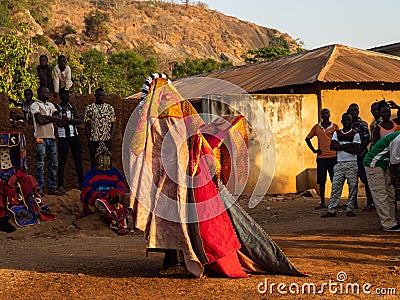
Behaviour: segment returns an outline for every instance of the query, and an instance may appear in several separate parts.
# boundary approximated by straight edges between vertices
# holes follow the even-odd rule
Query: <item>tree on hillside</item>
[[[24,89],[29,88],[35,88],[37,84],[35,75],[29,70],[29,55],[32,51],[30,40],[23,37],[18,38],[15,30],[10,33],[0,37],[0,92],[5,92],[11,99],[22,99]],[[24,24],[20,24],[20,30],[25,32],[26,28]]]
[[[9,28],[11,24],[10,17],[10,13],[8,4],[6,0],[0,0],[0,26]]]
[[[95,40],[100,40],[106,38],[109,31],[109,27],[105,24],[110,21],[110,18],[108,13],[103,13],[96,9],[95,11],[91,11],[88,16],[87,15],[84,19],[85,27],[85,35],[87,35],[90,39]]]
[[[233,66],[233,64],[229,62],[219,62],[211,58],[205,59],[206,60],[194,59],[192,60],[188,58],[183,63],[175,65],[172,70],[172,74],[173,78],[181,78],[209,72],[219,69]]]
[[[157,62],[152,58],[145,60],[135,52],[130,50],[129,50],[113,54],[109,57],[107,64],[107,69],[105,81],[107,82],[107,86],[103,87],[109,92],[116,93],[123,97],[128,96],[140,91],[143,84],[148,75],[157,71]]]
[[[68,61],[72,71],[74,84],[76,89],[81,93],[87,93],[91,94],[94,88],[105,85],[104,79],[107,71],[107,63],[105,55],[101,52],[92,48],[91,50],[81,53],[69,53]]]
[[[248,50],[245,59],[245,61],[249,63],[253,63],[267,61],[275,59],[279,57],[288,55],[292,52],[288,49],[286,49],[278,47],[262,47],[264,48],[254,49]]]

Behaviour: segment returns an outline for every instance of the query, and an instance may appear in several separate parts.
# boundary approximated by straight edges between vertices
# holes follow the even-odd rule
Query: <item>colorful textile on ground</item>
[[[81,196],[81,200],[83,204],[83,212],[77,217],[79,218],[93,213],[97,210],[99,210],[108,223],[111,229],[115,230],[119,234],[124,234],[128,232],[129,222],[128,220],[129,212],[125,203],[126,188],[124,178],[118,169],[111,166],[109,170],[102,170],[95,167],[87,172],[84,178]]]
[[[240,155],[246,151],[247,133],[244,118],[236,117],[206,125],[190,103],[184,100],[174,87],[164,78],[154,77],[146,83],[147,97],[143,97],[136,126],[132,135],[130,165],[130,181],[131,193],[130,201],[135,227],[145,232],[148,243],[148,251],[163,251],[168,252],[179,250],[183,252],[186,267],[191,274],[201,277],[206,268],[229,277],[246,277],[244,270],[251,272],[268,272],[303,276],[292,265],[276,245],[249,216],[235,206],[227,212],[224,203],[234,203],[233,197],[217,178],[222,176],[227,183],[232,177],[231,172],[222,175],[220,148],[222,141],[231,140]],[[242,184],[247,178],[247,162],[232,161],[225,153],[222,159],[230,160],[230,169],[240,166],[242,173],[235,172]],[[249,234],[247,239],[243,234]]]
[[[127,208],[123,201],[120,197],[110,196],[108,200],[102,199],[96,199],[95,206],[96,204],[97,209],[101,212],[103,217],[107,220],[111,229],[116,231],[119,234],[124,234],[129,232],[129,222],[128,217],[130,213]],[[117,198],[119,200],[114,200]]]
[[[37,188],[38,184],[34,178],[34,177],[23,172],[17,172],[10,177],[7,183],[0,181],[0,202],[5,204],[0,205],[0,210],[5,207],[11,214],[16,224],[21,227],[29,225],[34,225],[40,223],[40,220],[45,221],[54,219],[55,215],[50,212],[49,207],[45,205],[41,197],[37,192]],[[4,213],[1,213],[0,217],[4,216]]]
[[[97,199],[108,199],[109,195],[111,189],[114,189],[121,197],[125,197],[126,191],[125,182],[124,178],[117,168],[111,166],[109,170],[100,170],[95,167],[91,169],[85,174],[82,187],[81,197],[81,201],[83,204],[83,209],[82,216],[84,216],[96,212],[95,201]]]
[[[4,132],[0,134],[0,180],[8,181],[9,177],[16,172],[20,171],[24,172],[27,170],[26,149],[26,143],[25,138],[23,133],[17,132]]]

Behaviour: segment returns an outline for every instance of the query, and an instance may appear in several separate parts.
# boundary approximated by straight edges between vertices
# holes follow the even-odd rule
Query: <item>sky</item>
[[[207,4],[209,9],[214,9],[225,14],[266,27],[275,29],[288,34],[293,38],[302,40],[307,50],[333,44],[340,44],[356,48],[366,49],[400,42],[400,0],[338,0],[334,1],[318,0],[241,0],[205,0],[200,1]]]

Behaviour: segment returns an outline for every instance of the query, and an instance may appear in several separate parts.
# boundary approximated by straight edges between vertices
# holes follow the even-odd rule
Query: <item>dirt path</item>
[[[322,284],[331,284],[331,291],[337,289],[337,293],[330,293],[328,285],[323,287],[324,293],[316,296],[325,299],[336,297],[343,299],[400,299],[400,234],[386,233],[380,230],[377,213],[365,213],[356,209],[357,218],[347,218],[344,212],[339,212],[338,218],[320,219],[321,211],[313,210],[319,200],[297,196],[266,197],[258,206],[248,211],[283,250],[297,268],[311,276],[304,278],[270,275],[258,275],[243,279],[233,279],[210,277],[202,279],[192,278],[163,278],[158,275],[162,265],[162,254],[151,253],[146,257],[144,239],[139,231],[120,237],[107,228],[99,216],[93,215],[80,220],[76,226],[72,225],[73,217],[80,211],[79,192],[73,189],[64,197],[46,196],[45,201],[57,215],[56,220],[25,228],[18,228],[16,232],[9,234],[0,232],[1,253],[0,264],[0,274],[2,281],[0,292],[1,299],[199,299],[266,299],[282,297],[282,292],[287,292],[286,299],[307,299],[312,298],[305,283],[313,290],[312,283],[321,291]],[[360,294],[346,293],[346,286],[349,282],[360,285]],[[377,296],[378,292],[393,293],[396,288],[397,296]],[[346,277],[342,282],[337,279],[338,274]],[[246,199],[242,199],[241,204],[246,205]],[[370,294],[363,293],[363,286]],[[365,204],[361,198],[360,208]],[[280,283],[281,292],[277,291]]]

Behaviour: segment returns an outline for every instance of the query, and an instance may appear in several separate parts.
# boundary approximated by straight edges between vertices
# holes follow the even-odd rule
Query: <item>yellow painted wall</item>
[[[337,91],[333,90],[326,90],[322,92],[322,108],[326,108],[330,109],[331,113],[331,120],[341,126],[340,120],[343,113],[347,110],[348,106],[352,103],[357,103],[360,108],[360,117],[369,124],[374,120],[370,112],[370,105],[375,101],[384,99],[388,100],[392,100],[400,105],[400,91],[383,91],[375,90],[371,91],[353,90],[341,90]],[[394,114],[396,113],[394,110]]]
[[[304,140],[311,128],[318,120],[318,108],[316,95],[251,95],[263,108],[271,126],[275,141],[275,157],[276,161],[275,170],[272,183],[268,191],[271,194],[296,192],[296,175],[300,173],[305,169],[315,167],[315,156],[308,148]],[[260,162],[255,163],[260,165]]]

